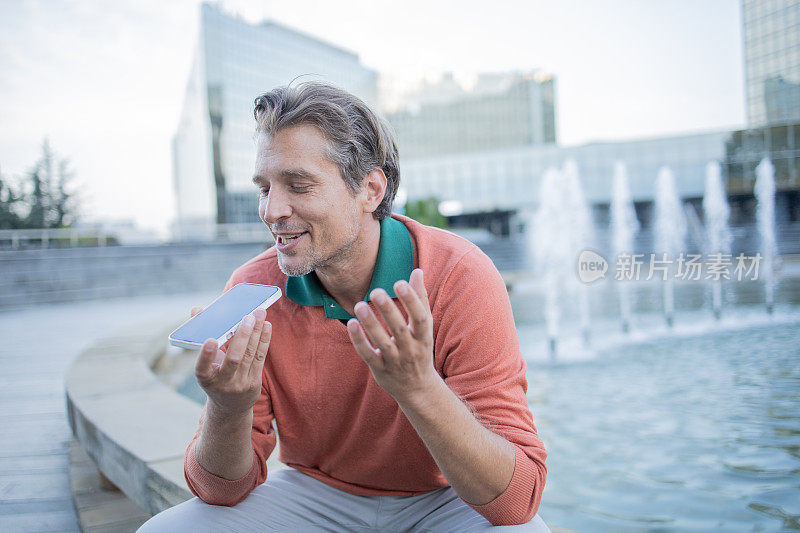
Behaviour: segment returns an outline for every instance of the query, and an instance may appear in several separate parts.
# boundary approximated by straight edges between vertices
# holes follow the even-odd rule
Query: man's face
[[[318,268],[346,261],[350,249],[360,236],[363,212],[358,196],[354,197],[347,188],[337,165],[326,157],[327,140],[316,127],[309,125],[297,125],[281,129],[271,138],[260,134],[258,138],[254,181],[260,188],[259,215],[275,236],[279,268],[289,276],[302,276]]]

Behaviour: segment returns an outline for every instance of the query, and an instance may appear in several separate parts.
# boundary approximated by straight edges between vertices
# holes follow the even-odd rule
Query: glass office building
[[[755,220],[756,203],[753,194],[757,176],[756,169],[765,156],[769,158],[774,168],[774,177],[776,190],[775,205],[775,219],[777,224],[800,222],[800,122],[790,123],[784,122],[762,127],[732,132],[726,144],[726,158],[722,169],[732,210],[731,215],[732,222]]]
[[[395,130],[401,158],[415,158],[441,154],[475,152],[484,150],[557,143],[556,120],[555,81],[554,76],[538,71],[522,73],[481,74],[472,88],[464,89],[448,74],[438,83],[429,85],[406,97],[401,108],[386,115]]]
[[[776,225],[789,224],[800,221],[800,0],[743,0],[741,4],[744,50],[745,86],[748,129],[732,132],[726,146],[726,158],[723,169],[731,208],[731,221],[737,223],[754,219],[756,203],[753,193],[757,165],[767,156],[774,166],[776,191],[775,206]]]
[[[792,122],[800,122],[800,3],[796,0],[742,0],[742,17],[745,63],[745,85],[748,128],[760,128],[769,124]]]
[[[565,161],[572,159],[577,163],[586,200],[597,207],[610,204],[614,167],[617,161],[625,161],[633,200],[647,204],[654,199],[656,177],[661,166],[669,166],[674,173],[678,192],[682,198],[702,198],[707,162],[714,160],[723,161],[730,130],[668,137],[612,142],[598,142],[569,147],[550,145],[520,147],[512,149],[421,158],[402,164],[402,182],[408,201],[434,197],[441,201],[456,202],[464,213],[486,213],[495,211],[520,213],[531,212],[538,206],[541,180],[547,168],[561,168]],[[639,213],[645,223],[648,213]]]
[[[257,191],[251,182],[255,159],[253,103],[256,96],[275,87],[288,84],[300,76],[302,80],[318,79],[341,87],[357,95],[373,106],[377,101],[377,73],[363,66],[356,54],[271,21],[255,25],[224,13],[217,6],[202,4],[199,38],[178,127],[173,140],[173,170],[177,212],[175,234],[178,239],[205,238],[212,234],[216,224],[257,222]]]

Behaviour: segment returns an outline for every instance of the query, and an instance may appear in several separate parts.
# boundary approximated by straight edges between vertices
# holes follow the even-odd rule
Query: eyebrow
[[[292,179],[308,179],[317,182],[319,181],[316,175],[304,169],[285,169],[280,172],[280,175],[285,178]],[[257,185],[261,185],[267,181],[265,177],[259,174],[255,174],[252,179],[252,182]]]

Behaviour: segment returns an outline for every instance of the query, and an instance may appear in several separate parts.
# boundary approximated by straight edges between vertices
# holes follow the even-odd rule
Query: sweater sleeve
[[[493,500],[483,505],[468,504],[494,525],[509,525],[525,523],[535,515],[540,504],[546,476],[546,451],[537,433],[527,401],[526,363],[521,354],[509,297],[502,278],[492,262],[480,249],[474,248],[463,256],[448,275],[434,304],[434,316],[440,315],[441,319],[435,341],[435,353],[446,383],[470,408],[478,420],[488,429],[505,438],[514,448],[515,466],[513,475],[507,488]]]
[[[274,417],[266,375],[262,374],[262,384],[260,397],[253,407],[253,421],[251,433],[251,442],[254,453],[253,465],[248,473],[236,480],[229,480],[215,475],[205,470],[198,462],[195,455],[195,445],[204,421],[206,408],[201,411],[200,424],[186,451],[184,461],[184,475],[191,492],[207,503],[218,505],[233,506],[245,499],[253,489],[265,481],[267,477],[267,460],[276,446],[277,438],[272,424]],[[236,272],[226,284],[225,291],[229,290],[236,282]],[[219,348],[226,352],[228,343]]]
[[[233,506],[245,499],[253,489],[265,481],[267,477],[266,462],[276,445],[277,440],[272,423],[274,417],[268,390],[266,386],[266,380],[262,378],[262,393],[253,408],[253,425],[251,433],[251,441],[254,453],[254,462],[249,472],[237,480],[229,480],[215,475],[205,470],[197,461],[194,449],[200,430],[197,430],[186,451],[184,461],[184,472],[186,481],[192,493],[207,503],[217,505]],[[200,428],[204,422],[205,409],[204,407],[200,419]]]

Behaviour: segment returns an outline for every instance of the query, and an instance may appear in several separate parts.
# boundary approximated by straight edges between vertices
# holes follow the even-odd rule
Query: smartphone
[[[248,283],[240,283],[231,288],[216,299],[199,313],[185,322],[171,333],[168,338],[171,345],[194,350],[200,350],[206,339],[214,338],[220,346],[233,336],[243,318],[257,309],[266,309],[280,298],[282,293],[280,288],[276,286]]]

